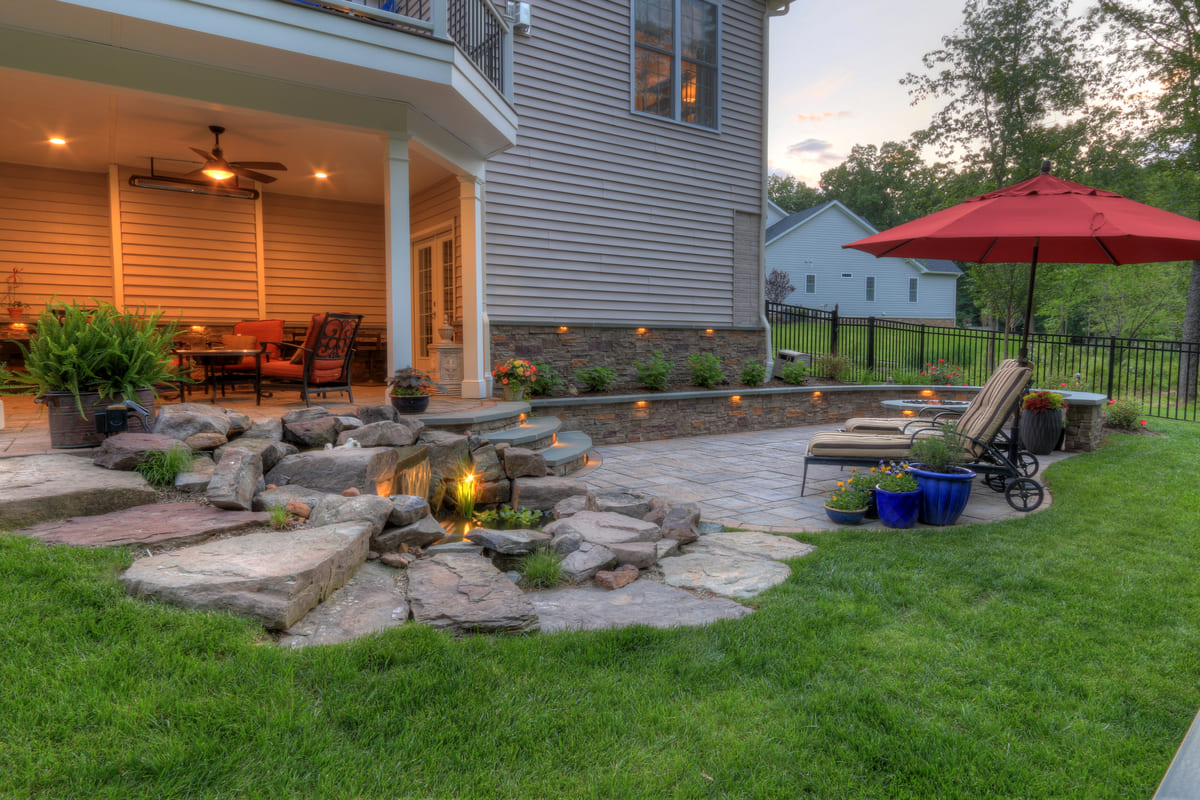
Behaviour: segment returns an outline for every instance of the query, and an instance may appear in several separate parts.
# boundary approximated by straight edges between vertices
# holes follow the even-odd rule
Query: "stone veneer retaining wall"
[[[855,416],[892,416],[879,405],[883,400],[911,398],[915,395],[946,400],[971,400],[979,387],[931,387],[927,385],[842,385],[765,389],[723,390],[595,397],[540,398],[530,401],[535,416],[557,416],[564,421],[564,430],[580,430],[588,434],[595,444],[610,444],[813,425],[837,425]],[[1101,429],[1101,404],[1071,404],[1067,419],[1066,449],[1092,451],[1099,446]]]
[[[559,376],[569,383],[581,369],[600,367],[612,369],[616,374],[615,390],[637,388],[634,361],[648,361],[655,350],[660,351],[664,359],[673,364],[672,379],[676,382],[691,380],[686,358],[693,353],[710,352],[720,356],[723,373],[728,379],[736,381],[744,365],[752,359],[764,364],[766,349],[765,333],[760,329],[711,329],[652,327],[647,328],[588,326],[557,326],[492,324],[492,365],[498,364],[510,358],[541,359],[549,363]]]

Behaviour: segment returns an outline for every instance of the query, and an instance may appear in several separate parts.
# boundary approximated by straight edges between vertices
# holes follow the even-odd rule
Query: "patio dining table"
[[[204,369],[204,384],[211,388],[210,403],[216,403],[218,387],[233,383],[235,378],[243,382],[251,376],[241,373],[232,374],[226,372],[227,367],[238,364],[245,358],[250,357],[254,358],[255,368],[253,376],[256,398],[256,405],[261,403],[261,363],[264,349],[240,349],[209,348],[205,349],[176,349],[171,352],[178,357],[181,363],[189,359]],[[183,395],[181,386],[181,400]]]

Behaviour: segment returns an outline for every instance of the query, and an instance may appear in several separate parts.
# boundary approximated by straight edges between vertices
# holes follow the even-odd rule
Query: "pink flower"
[[[1060,386],[1065,387],[1067,386],[1067,383],[1064,382],[1060,384]]]
[[[1147,422],[1143,419],[1144,420],[1140,420],[1140,425],[1145,426],[1147,425]]]
[[[1108,401],[1108,405],[1110,405],[1115,404],[1116,400],[1115,399],[1111,399]]]

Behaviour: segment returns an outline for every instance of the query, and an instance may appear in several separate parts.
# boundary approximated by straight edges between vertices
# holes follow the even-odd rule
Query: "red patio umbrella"
[[[965,200],[959,204],[846,245],[878,256],[944,259],[978,263],[1031,263],[1020,358],[1027,359],[1036,268],[1039,260],[1054,263],[1126,264],[1200,259],[1200,222],[1133,201],[1118,194],[1053,177],[1048,161],[1043,163],[1041,174],[1011,186]]]

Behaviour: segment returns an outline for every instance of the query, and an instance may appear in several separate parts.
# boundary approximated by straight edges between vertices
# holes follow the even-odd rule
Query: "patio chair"
[[[348,394],[350,404],[354,402],[350,381],[355,339],[363,315],[327,312],[314,314],[307,330],[303,346],[282,342],[278,343],[284,357],[290,349],[294,351],[289,358],[270,359],[261,365],[260,395],[267,389],[298,389],[307,407],[311,405],[310,398],[313,394],[324,396],[331,392]]]
[[[1022,457],[1013,458],[997,438],[1005,421],[1013,411],[1030,379],[1032,368],[1011,359],[1003,363],[948,434],[940,428],[924,426],[905,433],[818,432],[810,438],[803,468],[801,491],[803,497],[809,464],[828,464],[842,466],[871,466],[883,461],[904,461],[910,457],[912,444],[921,435],[953,435],[958,439],[968,458],[966,466],[983,475],[988,486],[997,491],[1003,491],[1011,507],[1023,511],[1031,511],[1040,505],[1044,496],[1043,486],[1030,477],[1036,469],[1036,460],[1028,462]]]

